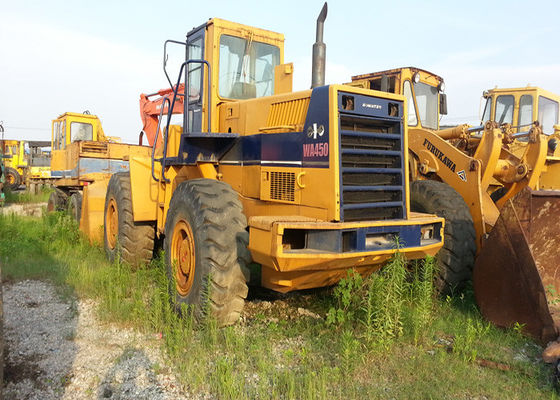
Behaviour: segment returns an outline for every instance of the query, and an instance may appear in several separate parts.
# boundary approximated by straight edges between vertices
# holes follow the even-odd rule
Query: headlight
[[[445,90],[445,84],[443,81],[439,83],[438,88],[439,92],[443,93]]]
[[[416,72],[416,74],[415,72],[413,76],[412,79],[413,77],[413,82],[415,83],[419,83],[420,81],[420,76],[418,72]]]

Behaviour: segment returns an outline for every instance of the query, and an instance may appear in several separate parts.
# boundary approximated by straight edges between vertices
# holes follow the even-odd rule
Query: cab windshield
[[[438,90],[437,88],[421,82],[414,83],[414,88],[417,106],[420,120],[423,127],[431,129],[437,129],[438,125]]]
[[[272,45],[223,34],[220,39],[219,84],[219,95],[224,98],[237,99],[246,99],[272,95],[274,87],[274,68],[280,63],[280,55],[279,48]]]

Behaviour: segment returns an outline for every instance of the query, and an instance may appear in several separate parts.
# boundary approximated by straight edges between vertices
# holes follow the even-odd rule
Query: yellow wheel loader
[[[560,214],[560,150],[557,145],[560,137],[559,112],[560,97],[541,88],[529,86],[522,88],[488,90],[483,93],[486,103],[482,121],[494,120],[508,127],[511,137],[518,140],[509,140],[511,152],[520,155],[537,140],[542,141],[538,159],[530,168],[534,168],[533,178],[526,189],[513,198],[516,183],[506,184],[492,193],[498,204],[503,204],[502,213],[488,240],[495,243],[496,251],[482,253],[477,262],[474,278],[477,301],[484,315],[501,326],[510,326],[516,322],[525,324],[528,332],[546,342],[557,337],[560,318],[560,280],[558,276],[560,236],[555,222]],[[499,262],[504,255],[514,254],[511,263]],[[538,132],[539,140],[535,137]]]
[[[175,81],[171,81],[164,66],[172,91],[159,100],[162,106],[151,157],[130,156],[130,172],[113,174],[105,198],[104,243],[109,258],[141,248],[153,248],[153,238],[142,231],[148,225],[164,243],[170,294],[176,305],[186,304],[193,307],[198,319],[212,312],[221,326],[235,322],[241,313],[248,290],[248,280],[280,292],[331,285],[343,278],[350,267],[363,274],[376,270],[398,250],[412,260],[435,254],[442,246],[443,217],[410,212],[409,201],[406,108],[404,98],[399,95],[339,85],[324,86],[325,47],[322,28],[327,12],[326,3],[318,19],[311,90],[292,92],[292,64],[284,64],[283,34],[213,18],[187,34],[186,41],[166,41],[186,48],[186,57]],[[170,125],[171,115],[179,101],[183,104],[183,126]],[[149,252],[140,252],[149,260]]]
[[[93,241],[101,241],[103,233],[104,203],[104,198],[111,175],[115,173],[129,171],[129,158],[135,156],[150,156],[151,147],[118,143],[119,139],[107,136],[103,132],[101,122],[97,116],[86,113],[65,112],[52,122],[52,151],[50,163],[51,175],[55,188],[48,201],[47,211],[68,211],[78,222],[82,231]],[[138,257],[133,254],[127,254],[125,259],[133,263]],[[87,217],[83,218],[84,213]]]
[[[24,149],[24,142],[19,140],[2,140],[0,143],[4,155],[5,185],[9,190],[15,190],[24,183],[25,170],[27,166]]]
[[[478,304],[486,317],[500,326],[511,326],[516,322],[525,325],[526,332],[545,341],[558,337],[545,296],[546,286],[556,288],[557,280],[542,272],[545,264],[541,254],[552,255],[548,244],[554,244],[556,236],[552,223],[547,225],[547,235],[541,237],[544,220],[557,217],[557,192],[536,191],[554,160],[554,156],[546,156],[553,144],[541,128],[543,120],[536,110],[522,131],[498,118],[498,123],[491,121],[496,114],[488,107],[489,117],[485,124],[475,127],[465,125],[439,130],[439,117],[447,112],[443,78],[413,66],[352,77],[351,86],[374,88],[404,95],[407,99],[408,111],[411,184],[411,205],[418,210],[431,211],[446,217],[445,248],[438,256],[440,267],[451,263],[449,270],[461,271],[465,280],[455,282],[460,284],[470,277],[470,270],[474,267],[474,288]],[[555,177],[549,175],[547,188],[556,188]],[[468,217],[458,213],[457,208],[470,212]],[[469,257],[457,257],[459,250]],[[555,270],[558,263],[548,263]],[[549,297],[549,304],[555,303],[555,299]]]

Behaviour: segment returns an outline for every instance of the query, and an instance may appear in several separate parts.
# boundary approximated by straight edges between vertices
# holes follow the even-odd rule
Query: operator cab
[[[63,150],[71,143],[78,141],[97,141],[104,135],[101,126],[97,117],[86,112],[82,113],[84,114],[68,112],[61,115],[56,119],[52,121],[52,137],[51,146],[52,150]]]
[[[552,93],[536,87],[528,86],[524,88],[504,89],[496,89],[488,90],[483,93],[483,97],[486,101],[481,123],[482,124],[489,120],[495,121],[499,124],[511,124],[515,133],[528,130],[534,121],[538,121],[542,128],[544,134],[549,135],[554,134],[554,125],[557,125],[559,121],[559,107],[560,97]]]
[[[356,86],[398,94],[402,94],[407,98],[408,116],[408,126],[413,127],[437,130],[439,126],[440,115],[447,115],[447,109],[446,96],[444,93],[444,82],[442,78],[428,71],[413,67],[404,67],[395,69],[361,75],[353,76],[352,81],[349,85]]]
[[[177,96],[187,97],[184,102],[188,112],[184,114],[184,124],[187,132],[212,132],[208,125],[217,127],[219,115],[211,115],[205,110],[216,110],[221,103],[275,95],[275,68],[283,63],[283,49],[284,35],[215,18],[189,32],[185,42],[167,41],[172,43],[186,46],[186,60],[183,65],[186,70],[184,79],[188,88],[187,95],[177,92]],[[164,70],[171,87],[180,86],[182,69],[176,82],[171,80],[166,69],[167,52],[164,56]]]

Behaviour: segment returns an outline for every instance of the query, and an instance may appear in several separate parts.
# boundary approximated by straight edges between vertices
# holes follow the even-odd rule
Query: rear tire
[[[247,222],[237,193],[226,183],[208,179],[195,179],[180,184],[173,193],[166,220],[164,245],[170,296],[179,312],[182,304],[192,306],[196,320],[201,321],[210,314],[217,320],[219,327],[235,323],[241,314],[248,291],[247,282],[250,276],[247,267],[251,260],[250,254],[247,248],[248,242]]]
[[[47,207],[47,212],[65,211],[67,207],[68,196],[63,192],[59,190],[55,189],[50,195],[48,200]]]
[[[16,169],[10,167],[6,167],[5,170],[5,185],[12,191],[16,190],[21,184],[22,182],[22,178],[21,176]]]
[[[67,209],[70,216],[77,221],[78,225],[79,225],[81,217],[82,201],[82,197],[81,193],[77,192],[71,195],[68,201],[68,207]]]
[[[150,222],[135,222],[133,217],[130,176],[128,172],[120,172],[112,175],[108,185],[104,211],[104,246],[107,257],[112,262],[118,258],[135,267],[148,262],[152,259],[154,250],[155,226]]]
[[[460,195],[448,184],[436,181],[412,181],[411,188],[411,211],[430,213],[445,218],[444,239],[444,245],[436,256],[438,269],[435,280],[435,287],[440,293],[445,295],[453,293],[453,291],[462,289],[468,281],[472,279],[472,274],[476,252],[476,236],[473,221],[468,206]]]

